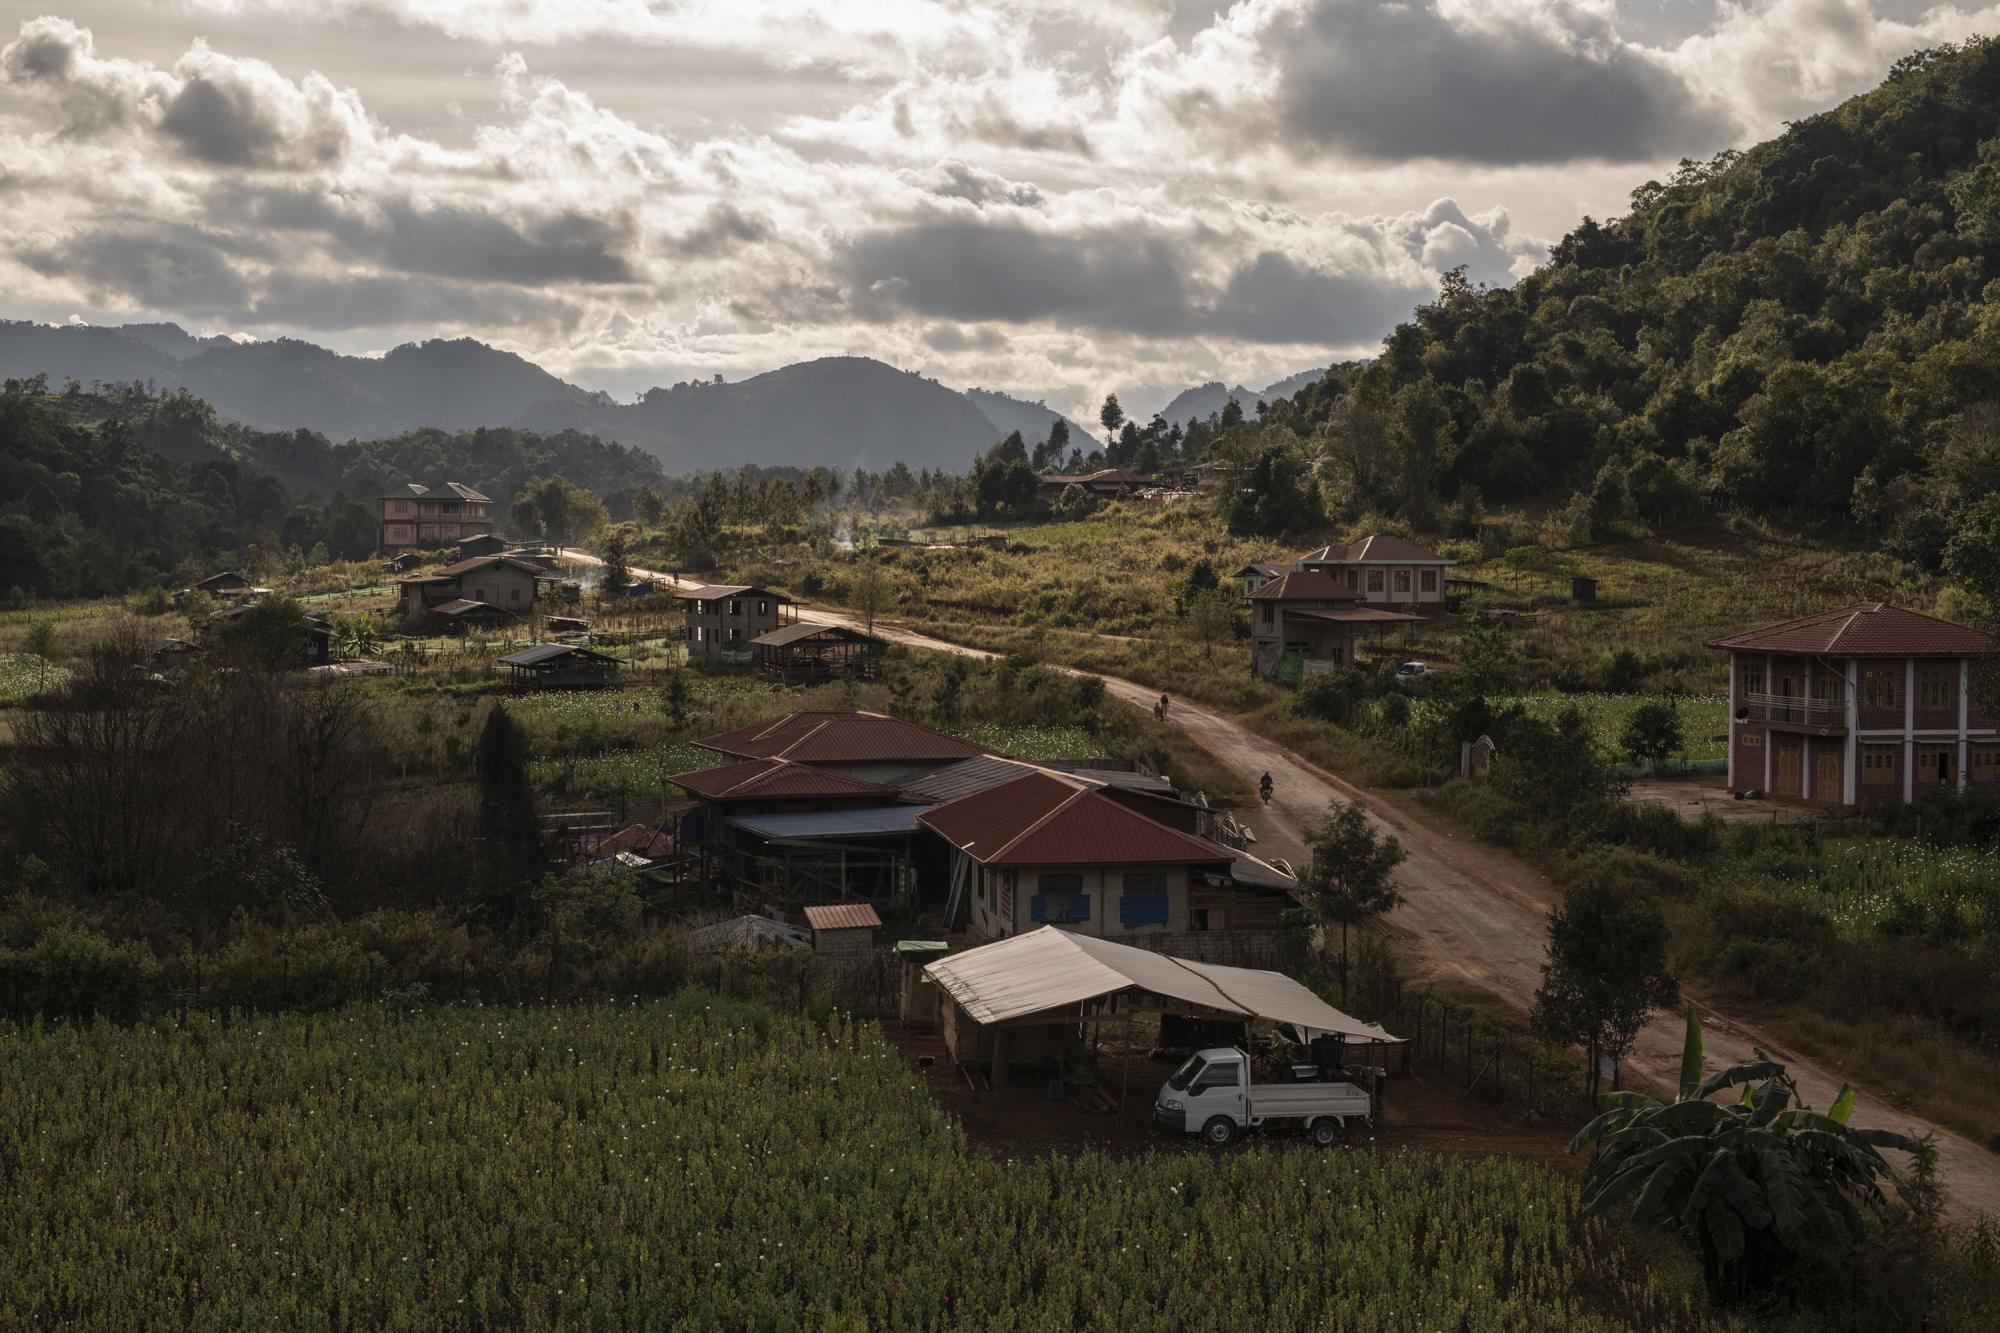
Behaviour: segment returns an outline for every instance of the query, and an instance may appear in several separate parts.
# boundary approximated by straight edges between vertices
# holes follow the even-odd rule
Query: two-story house
[[[1255,587],[1246,597],[1251,608],[1252,667],[1255,674],[1272,680],[1286,674],[1286,659],[1298,658],[1304,675],[1336,670],[1354,664],[1358,637],[1368,628],[1420,620],[1419,616],[1360,604],[1356,593],[1323,572],[1292,570]]]
[[[1924,788],[2000,787],[2000,720],[1977,703],[1973,683],[1983,662],[1994,654],[1994,639],[1982,631],[1882,603],[1868,602],[1712,640],[1710,646],[1730,653],[1730,729],[1728,784],[1732,791],[1760,790],[1776,797],[1841,807],[1889,804],[1913,799]]]
[[[454,627],[486,627],[528,622],[533,615],[543,575],[535,565],[507,556],[487,556],[457,562],[429,575],[407,577],[399,581],[405,630],[426,633]]]
[[[489,534],[493,527],[489,497],[454,481],[436,487],[413,483],[396,488],[381,497],[380,544],[384,552],[413,547],[455,546],[465,539]]]
[[[1295,563],[1297,569],[1326,574],[1355,596],[1356,601],[1365,606],[1387,606],[1427,613],[1440,613],[1446,609],[1445,581],[1447,569],[1455,562],[1403,538],[1376,533],[1344,546],[1328,546],[1300,557]]]
[[[689,662],[722,665],[746,665],[755,661],[758,653],[752,642],[762,634],[797,621],[795,601],[781,593],[750,585],[711,585],[684,590],[679,596],[684,608],[687,658]]]

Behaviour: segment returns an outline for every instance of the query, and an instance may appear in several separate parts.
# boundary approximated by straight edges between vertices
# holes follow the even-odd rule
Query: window
[[[1411,590],[1411,571],[1407,569],[1398,569],[1393,572],[1393,587],[1395,592],[1401,594],[1408,594]]]
[[[1747,695],[1752,694],[1760,694],[1764,692],[1764,663],[1760,660],[1746,660],[1741,665],[1742,692]]]
[[[1274,605],[1267,601],[1262,604],[1261,611],[1261,622],[1267,626],[1274,623]]]
[[[688,642],[699,642],[700,638],[701,630],[699,626],[691,625],[687,627],[686,635]]]
[[[1763,734],[1754,732],[1747,732],[1740,737],[1740,744],[1747,749],[1761,748],[1763,744]]]
[[[1355,590],[1359,588],[1359,570],[1350,566],[1345,572],[1345,582],[1348,589]]]
[[[1951,744],[1917,745],[1916,756],[1915,777],[1918,782],[1928,784],[1951,785],[1955,783],[1956,744]]]
[[[1123,878],[1119,910],[1120,922],[1125,925],[1164,924],[1169,920],[1170,904],[1167,877],[1163,872],[1126,873]]]
[[[1931,709],[1952,708],[1957,706],[1958,669],[1955,664],[1947,665],[1922,665],[1917,668],[1916,703],[1919,708]]]
[[[518,585],[510,588],[510,602],[517,604],[521,601],[523,590]]]
[[[1814,699],[1821,702],[1835,704],[1844,703],[1846,679],[1823,666],[1813,677],[1811,694]]]
[[[1367,570],[1367,590],[1372,593],[1384,591],[1385,586],[1384,577],[1384,571],[1377,569]]]
[[[1194,931],[1206,931],[1210,929],[1208,908],[1191,909],[1189,916],[1189,930]]]
[[[1861,750],[1861,783],[1879,785],[1894,783],[1897,777],[1897,763],[1900,746],[1892,745],[1862,745]]]
[[[732,616],[740,616],[742,613],[742,600],[731,598],[728,604],[728,614]]]
[[[730,627],[728,631],[728,640],[733,643],[742,641],[743,632],[741,627]]]
[[[1420,572],[1420,590],[1427,593],[1436,593],[1438,585],[1438,571],[1434,569],[1425,569]]]
[[[760,618],[768,615],[770,611],[770,601],[761,599],[757,602],[756,613]]]
[[[1968,768],[1973,780],[1983,785],[2000,784],[2000,745],[1986,744],[1975,744],[1969,747]]]
[[[1198,1093],[1204,1090],[1220,1088],[1229,1089],[1237,1087],[1240,1082],[1241,1064],[1239,1060],[1213,1062],[1205,1066],[1194,1082],[1192,1091]]]
[[[1901,707],[1899,681],[1903,673],[1901,669],[1888,667],[1871,667],[1864,670],[1861,683],[1862,706],[1869,709],[1893,709]]]
[[[1091,919],[1090,897],[1082,892],[1083,878],[1081,874],[1045,874],[1038,875],[1038,893],[1031,898],[1030,915],[1034,922],[1061,924],[1085,923]]]

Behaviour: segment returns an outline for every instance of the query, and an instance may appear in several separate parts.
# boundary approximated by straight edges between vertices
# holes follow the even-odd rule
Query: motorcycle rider
[[[1259,793],[1263,802],[1268,805],[1272,796],[1274,785],[1272,777],[1267,770],[1259,781]]]

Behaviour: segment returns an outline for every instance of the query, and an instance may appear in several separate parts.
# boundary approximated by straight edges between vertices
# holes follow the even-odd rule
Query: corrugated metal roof
[[[893,789],[860,779],[785,760],[755,759],[672,775],[667,780],[696,796],[716,801],[785,797],[804,798],[874,796],[890,801],[897,795]]]
[[[691,931],[688,936],[689,948],[706,953],[781,950],[803,946],[809,939],[809,933],[790,924],[759,915],[745,915]]]
[[[1292,570],[1281,575],[1251,591],[1247,596],[1254,601],[1332,600],[1353,601],[1359,596],[1356,591],[1339,584],[1323,572]]]
[[[475,502],[490,502],[488,497],[467,486],[453,482],[447,482],[435,488],[419,483],[408,483],[380,498],[401,499],[427,499],[460,500]]]
[[[983,747],[944,735],[924,726],[884,715],[853,710],[798,711],[782,718],[722,733],[696,742],[704,748],[747,758],[786,758],[805,763],[849,763],[952,760],[988,753]]]
[[[896,805],[885,807],[829,811],[810,811],[727,817],[725,823],[768,841],[847,837],[884,836],[914,833],[921,827],[919,816],[933,807],[922,805]]]
[[[941,804],[1012,782],[1038,769],[1028,762],[995,755],[980,755],[947,765],[906,783],[903,788],[906,797]]]
[[[991,866],[1149,865],[1226,865],[1234,859],[1231,850],[1178,831],[1104,797],[1077,781],[1038,770],[1012,782],[947,803],[923,815],[921,821],[976,861]]]
[[[886,642],[878,637],[848,627],[802,621],[761,634],[752,640],[754,644],[770,646],[783,646],[824,635],[852,642]]]
[[[704,601],[751,596],[770,598],[777,601],[789,603],[793,601],[788,595],[756,585],[704,585],[681,589],[677,595],[683,601]]]
[[[1710,641],[1708,646],[1724,649],[1809,653],[1839,656],[1980,656],[1994,651],[1994,638],[1982,631],[1877,601],[1848,606]]]
[[[878,929],[882,924],[873,906],[867,903],[844,903],[804,907],[804,913],[811,928],[816,931],[850,929]]]
[[[1286,616],[1332,622],[1365,624],[1372,623],[1420,622],[1426,618],[1421,616],[1378,608],[1357,606],[1352,608],[1330,609],[1313,609],[1288,611]]]
[[[502,664],[517,666],[533,666],[572,656],[610,663],[618,662],[622,659],[587,648],[565,644],[536,645],[499,659]]]
[[[538,577],[545,571],[535,565],[509,555],[495,554],[469,558],[443,567],[434,577],[452,578],[495,565],[506,565]]]
[[[1200,963],[1047,927],[929,963],[924,971],[979,1023],[995,1023],[1067,1007],[1132,988],[1226,1014],[1292,1024],[1367,1040],[1398,1040],[1333,1008],[1297,981],[1278,973]]]
[[[1457,563],[1403,538],[1384,534],[1374,534],[1344,546],[1327,546],[1301,557],[1299,563],[1340,562],[1405,563],[1427,563],[1452,564]]]

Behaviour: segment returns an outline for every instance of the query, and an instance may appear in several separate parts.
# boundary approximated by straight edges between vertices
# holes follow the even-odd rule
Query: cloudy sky
[[[0,26],[0,316],[102,323],[164,317],[199,331],[298,336],[356,353],[428,336],[471,334],[618,395],[692,376],[736,378],[814,355],[869,354],[959,386],[1003,387],[1083,414],[1108,389],[1148,411],[1185,384],[1216,377],[1257,385],[1340,356],[1363,354],[1453,264],[1496,284],[1526,270],[1581,214],[1618,214],[1635,184],[1866,89],[1907,50],[2000,27],[2000,4],[1862,0],[899,0],[43,0],[53,9],[6,3]]]

